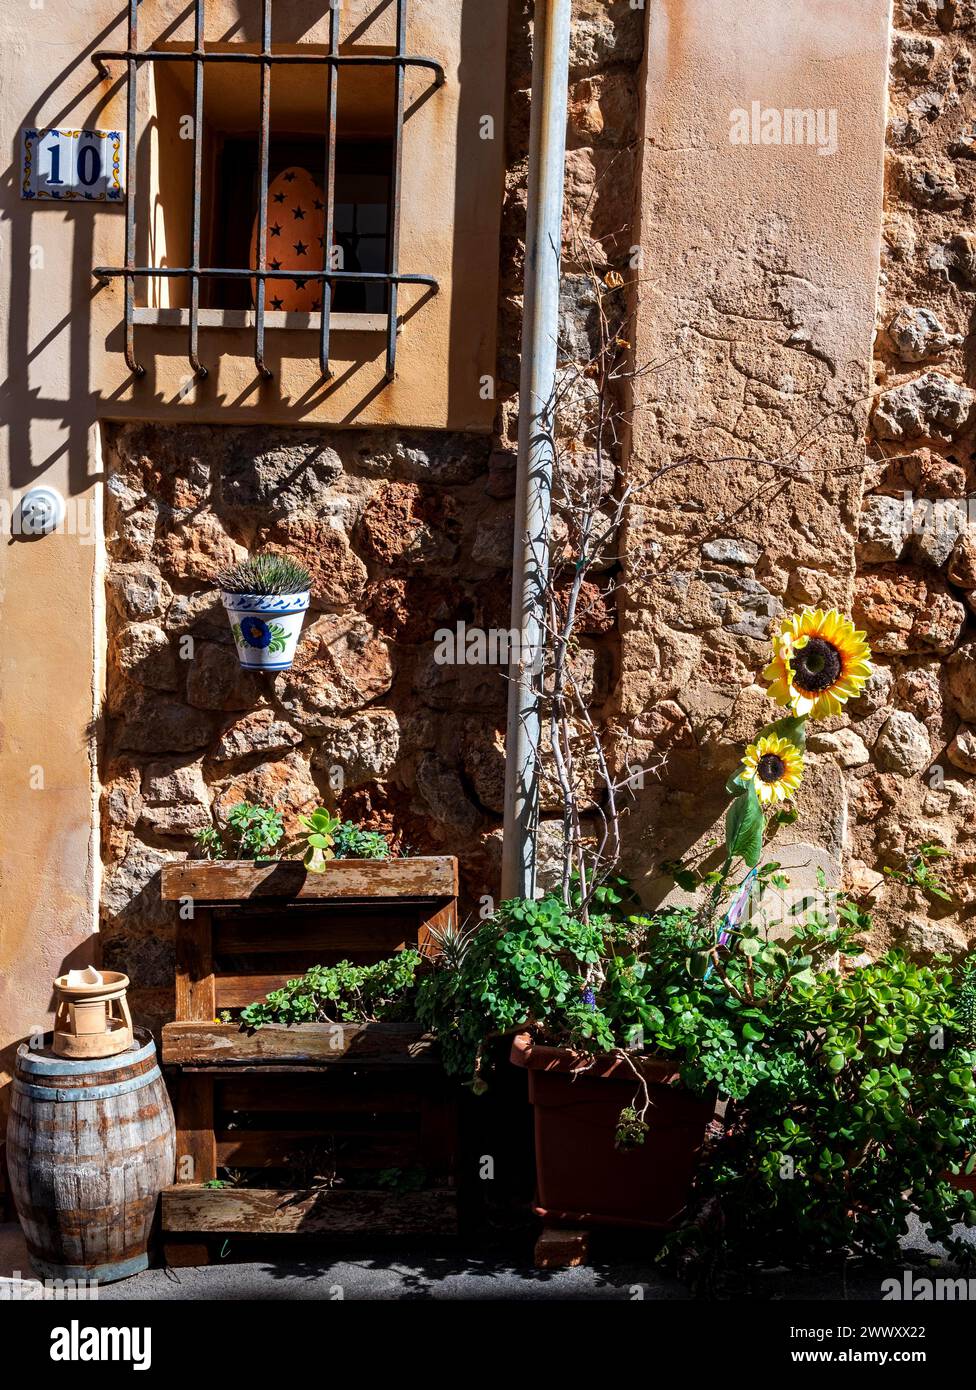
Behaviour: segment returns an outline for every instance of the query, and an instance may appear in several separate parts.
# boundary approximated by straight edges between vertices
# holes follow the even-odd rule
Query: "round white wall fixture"
[[[52,487],[42,485],[31,489],[21,497],[19,505],[19,530],[22,535],[31,536],[43,536],[54,532],[64,519],[66,507],[64,498],[58,490]]]

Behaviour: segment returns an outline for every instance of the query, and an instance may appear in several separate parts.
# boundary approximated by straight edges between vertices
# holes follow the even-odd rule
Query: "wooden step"
[[[451,857],[414,857],[387,861],[333,860],[322,874],[309,873],[300,860],[281,860],[269,862],[191,860],[163,865],[161,872],[161,897],[168,901],[188,899],[205,904],[269,898],[288,899],[292,901],[406,899],[425,902],[457,897],[457,860]]]
[[[323,1189],[287,1191],[234,1187],[214,1189],[189,1184],[172,1186],[162,1192],[162,1227],[165,1234],[330,1235],[449,1235],[457,1232],[457,1200],[453,1189],[437,1189],[401,1194],[379,1190]]]
[[[372,1062],[386,1066],[438,1061],[435,1040],[417,1024],[377,1023],[351,1025],[305,1023],[293,1026],[269,1024],[253,1032],[244,1032],[237,1023],[176,1023],[165,1024],[162,1031],[162,1058],[165,1065],[213,1069],[245,1065],[306,1066],[352,1065]]]

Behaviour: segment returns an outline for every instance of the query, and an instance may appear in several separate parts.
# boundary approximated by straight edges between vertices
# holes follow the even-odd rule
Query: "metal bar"
[[[439,291],[439,281],[434,277],[422,274],[331,270],[313,271],[277,270],[269,269],[262,273],[266,279],[294,280],[297,274],[300,279],[317,281],[343,279],[353,282],[374,282],[424,285]],[[240,268],[145,266],[94,267],[93,276],[102,279],[122,276],[171,278],[196,274],[202,278],[254,278],[254,268]]]
[[[136,130],[138,67],[133,58],[127,59],[126,182],[125,262],[130,270],[135,262]],[[135,376],[142,377],[146,369],[136,360],[134,342],[134,276],[126,274],[124,288],[124,353],[126,364]],[[138,0],[129,0],[128,40],[130,52],[138,46]]]
[[[194,110],[193,179],[192,203],[190,301],[189,346],[189,362],[197,380],[207,377],[207,370],[199,360],[200,234],[202,191],[203,126],[204,108],[204,56],[205,0],[195,0]]]
[[[267,257],[267,212],[269,179],[270,105],[271,64],[264,63],[261,70],[259,188],[257,268],[258,272],[256,287],[255,364],[262,377],[269,379],[272,374],[265,361],[265,297],[266,281],[264,275]],[[272,27],[271,16],[271,0],[262,0],[262,56],[270,56]]]
[[[549,543],[554,445],[553,418],[556,385],[559,285],[567,109],[571,0],[536,0],[530,126],[516,502],[511,625],[521,636],[519,660],[510,665],[501,886],[502,898],[534,897],[536,886],[536,844],[539,808],[539,754],[541,723],[538,659],[544,636],[544,606],[550,559]]]
[[[102,50],[91,55],[96,65],[111,61],[161,62],[170,61],[190,61],[202,57],[208,62],[293,64],[343,66],[415,66],[427,68],[435,73],[437,86],[443,85],[445,78],[443,66],[439,61],[425,56],[400,53],[393,55],[311,54],[265,54],[240,52],[184,50],[180,51],[151,49],[140,52],[131,48],[123,50]]]
[[[396,67],[394,107],[394,146],[390,188],[390,208],[388,242],[388,268],[391,278],[388,289],[387,326],[386,379],[390,381],[395,377],[398,301],[396,276],[398,269],[404,111],[404,66],[400,64]],[[397,0],[396,35],[397,58],[404,55],[406,29],[406,0]]]
[[[323,269],[332,270],[335,202],[335,169],[338,80],[339,68],[329,63],[327,70],[326,98],[327,116],[325,178],[325,211],[323,245]],[[322,285],[319,356],[321,374],[326,380],[330,379],[330,335],[333,286],[331,280],[323,280]],[[337,56],[339,47],[340,0],[330,0],[330,56]]]

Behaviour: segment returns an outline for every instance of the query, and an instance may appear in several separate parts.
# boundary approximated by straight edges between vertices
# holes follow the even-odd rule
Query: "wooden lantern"
[[[85,1059],[110,1057],[125,1051],[133,1044],[132,1022],[126,998],[129,979],[123,973],[111,971],[99,972],[91,968],[83,971],[72,971],[54,981],[57,1000],[53,1044],[53,1052],[62,1057]]]

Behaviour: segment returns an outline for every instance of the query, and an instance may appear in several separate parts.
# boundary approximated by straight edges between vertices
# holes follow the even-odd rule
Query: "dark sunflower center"
[[[760,779],[767,783],[775,783],[784,775],[786,768],[784,760],[779,756],[773,753],[767,753],[760,758],[757,767],[757,772]]]
[[[794,686],[804,694],[815,694],[831,687],[840,677],[842,670],[842,662],[840,654],[832,644],[820,637],[811,637],[804,646],[793,652]]]

